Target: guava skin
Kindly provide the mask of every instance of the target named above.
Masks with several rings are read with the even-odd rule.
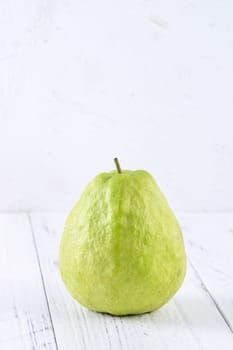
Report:
[[[120,174],[116,171],[100,174],[89,184],[67,219],[60,247],[60,255],[59,260],[62,279],[70,293],[78,302],[92,310],[117,315],[139,314],[155,310],[162,306],[175,294],[182,284],[186,270],[186,257],[181,229],[164,196],[153,178],[148,172],[141,170],[133,171],[125,170]]]

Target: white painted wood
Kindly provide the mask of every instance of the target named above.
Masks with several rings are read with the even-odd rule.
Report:
[[[176,350],[188,349],[219,350],[224,346],[224,350],[232,350],[233,342],[232,334],[226,324],[209,295],[204,288],[195,271],[189,266],[185,283],[174,299],[158,311],[144,315],[129,317],[114,317],[92,312],[82,307],[74,301],[66,290],[61,280],[58,268],[58,254],[60,238],[62,234],[65,218],[65,214],[53,214],[32,214],[31,217],[47,293],[59,350],[74,350],[78,349],[93,350],[99,349],[104,350],[132,350],[154,350],[161,349]]]
[[[204,284],[211,294],[226,319],[233,333],[233,213],[185,213],[180,215],[183,228],[187,243],[187,249],[190,260],[194,265]]]
[[[45,349],[56,350],[49,314],[43,288],[30,227],[27,214],[1,214],[0,217],[0,350],[34,350]]]

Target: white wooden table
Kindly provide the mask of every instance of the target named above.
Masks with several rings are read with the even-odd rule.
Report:
[[[81,350],[96,349],[100,350],[123,349],[153,350],[164,349],[190,350],[195,349],[224,350],[233,349],[233,213],[177,213],[183,229],[189,263],[187,275],[182,288],[169,303],[156,312],[139,316],[117,317],[94,313],[82,307],[70,297],[61,280],[58,268],[58,249],[66,215],[62,213],[27,213],[17,214],[5,213],[0,215],[0,350],[38,349]]]

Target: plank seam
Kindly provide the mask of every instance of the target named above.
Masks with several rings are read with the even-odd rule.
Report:
[[[217,310],[223,319],[227,326],[231,332],[232,333],[233,333],[233,329],[230,322],[227,318],[226,316],[213,296],[207,287],[199,273],[190,259],[189,257],[189,263],[190,265],[194,271],[201,284],[201,286],[203,289],[208,295],[215,306]]]
[[[48,310],[50,320],[52,329],[53,332],[56,349],[58,350],[58,346],[56,338],[55,331],[52,318],[51,312],[49,304],[48,297],[46,290],[45,283],[42,271],[42,269],[40,261],[38,249],[37,247],[35,235],[31,217],[30,212],[27,212],[27,214],[31,231],[33,242],[34,247],[36,255],[38,265],[40,273],[41,279],[45,297],[46,302]]]

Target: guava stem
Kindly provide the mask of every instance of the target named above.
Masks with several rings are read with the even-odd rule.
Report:
[[[118,159],[119,158],[114,158],[114,160],[118,173],[121,174],[122,172]]]

